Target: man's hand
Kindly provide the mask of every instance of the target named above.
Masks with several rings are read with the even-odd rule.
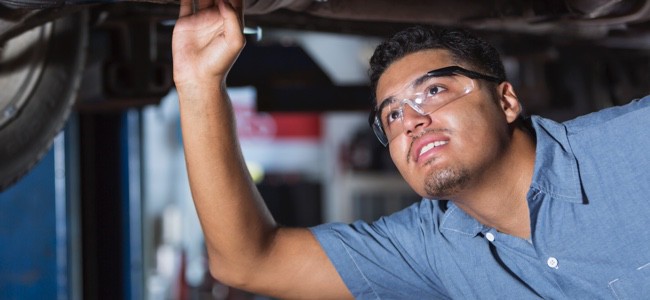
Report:
[[[205,85],[221,84],[245,44],[245,40],[242,32],[243,28],[243,19],[242,0],[198,0],[198,7],[194,7],[194,0],[181,0],[179,18],[174,28],[172,45],[174,65],[174,80],[177,87],[200,84]]]

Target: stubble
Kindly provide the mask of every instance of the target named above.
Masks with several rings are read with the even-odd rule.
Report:
[[[450,168],[452,167],[439,170],[434,170],[426,176],[425,183],[425,192],[429,195],[439,199],[447,198],[457,194],[466,186],[470,179],[470,171],[463,167],[455,168]]]

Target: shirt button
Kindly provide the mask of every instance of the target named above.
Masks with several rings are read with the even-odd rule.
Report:
[[[492,233],[488,232],[485,236],[488,241],[493,242],[495,240],[495,236]]]
[[[549,257],[547,261],[547,265],[552,268],[557,269],[558,267],[558,260],[554,257]]]

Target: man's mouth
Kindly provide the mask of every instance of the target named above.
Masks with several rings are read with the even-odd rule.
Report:
[[[448,143],[448,141],[436,141],[425,145],[423,148],[422,147],[418,156],[421,156],[428,151],[436,147],[438,147],[444,145]]]
[[[416,162],[418,161],[420,156],[424,155],[438,147],[446,146],[449,142],[449,137],[443,132],[449,132],[449,129],[430,129],[423,132],[418,136],[413,139],[407,153],[406,161],[408,162],[412,160]]]

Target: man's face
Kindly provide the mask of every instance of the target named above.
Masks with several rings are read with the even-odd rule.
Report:
[[[433,113],[426,115],[419,114],[408,105],[403,105],[403,120],[404,132],[396,136],[388,145],[391,157],[401,174],[413,189],[423,197],[451,199],[462,196],[463,191],[477,183],[480,178],[489,173],[490,168],[496,163],[506,147],[510,136],[508,122],[499,101],[494,99],[495,91],[480,80],[474,80],[475,88],[469,93],[441,107]],[[410,54],[392,63],[379,79],[376,92],[378,103],[390,97],[401,97],[404,89],[428,71],[455,65],[470,68],[454,62],[450,54],[444,50],[426,50]]]

